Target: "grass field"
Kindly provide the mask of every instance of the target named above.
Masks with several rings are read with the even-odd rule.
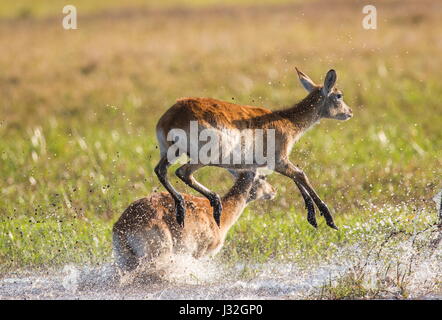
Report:
[[[346,102],[353,108],[354,118],[347,122],[323,121],[300,140],[291,157],[307,174],[318,192],[334,213],[340,231],[329,230],[321,217],[318,230],[314,230],[306,221],[302,199],[292,181],[275,174],[269,179],[279,190],[274,201],[253,203],[231,232],[219,259],[227,263],[242,261],[297,261],[301,264],[326,261],[342,248],[358,243],[379,245],[395,231],[403,235],[394,241],[403,242],[405,236],[426,228],[436,220],[436,212],[430,199],[441,187],[442,165],[442,67],[440,57],[442,53],[442,4],[435,1],[377,1],[378,30],[362,29],[362,1],[279,1],[245,2],[192,1],[185,4],[170,0],[164,5],[154,2],[147,6],[135,0],[123,4],[117,1],[103,2],[78,1],[78,30],[64,30],[61,25],[62,7],[57,1],[1,2],[0,7],[0,258],[0,273],[56,267],[66,263],[95,264],[111,260],[111,225],[131,202],[161,188],[152,170],[159,158],[154,131],[157,119],[178,98],[188,96],[206,96],[244,104],[260,105],[273,109],[289,106],[305,96],[294,72],[295,65],[319,83],[330,68],[337,69],[339,87],[344,91]],[[361,297],[373,295],[358,279],[345,276],[342,281],[324,286],[324,297]],[[196,174],[202,183],[221,193],[225,192],[232,182],[222,169],[205,168]],[[182,183],[172,179],[181,191],[191,192]],[[431,282],[434,290],[440,290],[440,281]],[[406,290],[399,290],[399,296],[407,297]]]

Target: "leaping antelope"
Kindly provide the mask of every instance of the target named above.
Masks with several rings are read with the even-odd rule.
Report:
[[[310,128],[322,118],[327,118],[341,120],[349,120],[352,116],[352,110],[343,100],[343,93],[335,87],[337,76],[335,70],[331,70],[325,75],[324,85],[317,85],[305,74],[296,69],[301,84],[309,93],[303,100],[288,109],[273,111],[260,107],[240,105],[209,98],[187,98],[179,99],[160,119],[156,128],[157,138],[159,142],[161,159],[155,168],[155,172],[163,185],[169,192],[174,200],[176,208],[176,217],[179,224],[184,225],[185,208],[184,199],[180,193],[176,191],[167,179],[167,169],[173,162],[168,157],[168,148],[175,144],[168,135],[174,129],[179,129],[190,137],[190,123],[195,120],[198,124],[198,131],[208,130],[216,136],[218,141],[229,141],[222,146],[230,153],[222,155],[229,158],[234,156],[238,146],[242,153],[241,160],[251,155],[247,154],[248,148],[240,148],[243,143],[241,139],[232,139],[232,132],[250,129],[274,130],[275,136],[274,146],[275,150],[273,170],[294,180],[303,197],[308,214],[307,218],[310,224],[317,228],[314,203],[324,217],[328,226],[337,229],[329,209],[314,190],[304,172],[289,160],[289,156],[296,141]],[[254,157],[251,164],[244,161],[238,164],[220,162],[205,164],[194,159],[191,150],[192,140],[189,144],[178,145],[177,155],[186,153],[191,160],[176,170],[176,175],[188,185],[206,197],[213,208],[213,214],[216,222],[219,226],[222,206],[219,196],[198,182],[192,175],[197,170],[207,165],[216,166],[232,169],[251,169],[268,166],[258,163]],[[256,142],[252,136],[245,142],[251,144]],[[266,150],[268,145],[262,142],[260,146]],[[197,147],[201,152],[202,144],[198,142]]]
[[[232,187],[222,199],[224,209],[219,229],[212,218],[210,203],[205,198],[197,197],[188,194],[184,194],[188,214],[185,227],[181,229],[175,218],[175,208],[174,201],[168,193],[155,193],[149,197],[138,200],[131,204],[123,213],[113,228],[113,247],[117,264],[123,271],[130,271],[136,268],[140,263],[144,266],[155,266],[155,262],[167,260],[174,253],[190,253],[196,258],[217,253],[222,247],[228,231],[235,223],[249,202],[259,199],[273,199],[276,193],[275,189],[268,183],[262,175],[256,176],[254,171],[244,171],[239,173],[233,172],[236,177],[236,181]]]

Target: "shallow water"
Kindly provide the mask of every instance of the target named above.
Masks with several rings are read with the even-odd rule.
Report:
[[[92,269],[88,268],[79,268],[72,266],[66,266],[63,271],[48,275],[20,277],[6,277],[0,281],[0,299],[7,299],[294,299],[307,298],[316,285],[320,285],[330,274],[331,270],[319,269],[309,274],[301,272],[292,265],[260,265],[255,268],[261,270],[253,277],[246,280],[234,275],[236,271],[241,270],[244,266],[238,265],[232,270],[214,270],[214,265],[208,267],[211,271],[198,278],[191,270],[179,277],[175,275],[162,280],[140,277],[133,279],[126,279],[118,274],[111,264]],[[211,263],[206,261],[202,263],[200,261],[198,268]]]
[[[49,275],[17,276],[6,277],[0,280],[0,299],[128,299],[265,299],[317,299],[321,286],[340,274],[346,273],[346,267],[339,265],[330,265],[319,267],[309,271],[303,271],[292,264],[263,264],[254,266],[254,275],[246,278],[239,276],[245,266],[239,264],[228,271],[208,261],[199,261],[189,270],[175,273],[166,279],[159,280],[144,276],[121,277],[112,264],[108,264],[93,268],[66,266],[63,270],[50,273]],[[442,293],[421,294],[417,291],[409,298],[426,299],[442,299]],[[200,268],[207,268],[208,272],[198,277],[192,272]],[[384,298],[396,298],[388,295]]]
[[[162,267],[162,278],[148,276],[143,272],[121,275],[112,263],[91,267],[69,265],[57,270],[50,269],[39,273],[11,273],[0,279],[0,299],[308,299],[331,298],[321,292],[323,285],[339,285],[341,279],[351,276],[363,279],[363,286],[365,290],[377,292],[377,298],[442,299],[442,226],[432,226],[423,231],[417,231],[410,235],[400,233],[382,234],[379,240],[374,240],[377,234],[371,234],[369,238],[364,235],[354,244],[338,249],[333,256],[321,262],[311,262],[308,268],[302,268],[294,262],[278,263],[250,264],[238,263],[232,267],[216,260],[206,259],[196,260],[188,256],[175,256],[174,261]],[[371,227],[362,225],[357,228],[366,228]]]

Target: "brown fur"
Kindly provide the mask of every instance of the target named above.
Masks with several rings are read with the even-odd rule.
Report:
[[[247,203],[255,198],[268,199],[272,198],[276,192],[271,185],[262,180],[256,180],[248,173],[239,174],[237,181],[227,194],[222,198],[224,209],[219,228],[212,217],[210,204],[207,199],[187,194],[183,194],[186,205],[187,216],[184,228],[180,227],[175,218],[175,208],[174,201],[170,194],[164,192],[160,193],[155,193],[148,197],[137,200],[126,209],[113,227],[114,251],[118,265],[125,270],[130,270],[139,265],[140,261],[149,264],[169,258],[175,253],[188,253],[197,258],[207,255],[216,254],[221,248],[228,231],[240,216]],[[143,247],[138,253],[136,247]],[[250,197],[253,189],[253,198]]]
[[[180,224],[184,223],[185,210],[182,197],[167,180],[167,169],[171,164],[167,158],[167,151],[175,142],[167,140],[167,134],[173,129],[181,129],[190,137],[190,121],[197,121],[199,131],[206,129],[217,129],[213,132],[222,132],[226,129],[232,129],[241,131],[245,129],[275,129],[275,166],[274,170],[294,180],[304,199],[308,213],[308,221],[316,228],[316,224],[313,202],[318,207],[330,227],[336,228],[329,210],[325,204],[316,193],[302,170],[291,163],[289,157],[294,144],[302,135],[306,131],[322,118],[346,120],[352,116],[352,112],[342,99],[342,93],[334,87],[337,78],[335,70],[331,70],[327,73],[323,86],[317,85],[306,75],[297,69],[300,81],[309,93],[304,99],[290,108],[284,110],[272,111],[264,108],[245,105],[240,105],[209,98],[181,98],[159,119],[157,126],[157,137],[160,143],[161,160],[155,169],[157,175],[161,182],[171,194],[175,201],[176,207],[176,217]],[[196,164],[187,163],[176,171],[177,176],[194,189],[209,199],[214,209],[214,218],[219,223],[222,207],[218,195],[196,181],[192,173],[205,165],[200,163]],[[249,164],[218,163],[208,164],[233,169],[253,169],[263,165],[257,163]],[[189,155],[189,149],[178,152]],[[267,150],[267,145],[264,140],[262,149]]]
[[[219,129],[227,128],[243,130],[244,129],[275,129],[278,136],[282,137],[295,136],[308,127],[319,118],[319,110],[316,110],[319,98],[319,89],[310,94],[298,104],[289,109],[274,112],[268,109],[246,105],[240,105],[214,99],[210,98],[181,98],[158,120],[157,129],[166,133],[175,128],[179,128],[188,129],[190,121],[198,121],[198,124],[206,128],[212,127]]]

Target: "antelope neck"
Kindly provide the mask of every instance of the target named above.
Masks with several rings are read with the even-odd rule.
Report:
[[[254,179],[245,178],[245,179],[238,178],[233,186],[226,195],[222,198],[223,212],[221,218],[221,229],[224,234],[226,234],[230,227],[234,224],[241,214],[247,204],[247,199],[254,180]]]

